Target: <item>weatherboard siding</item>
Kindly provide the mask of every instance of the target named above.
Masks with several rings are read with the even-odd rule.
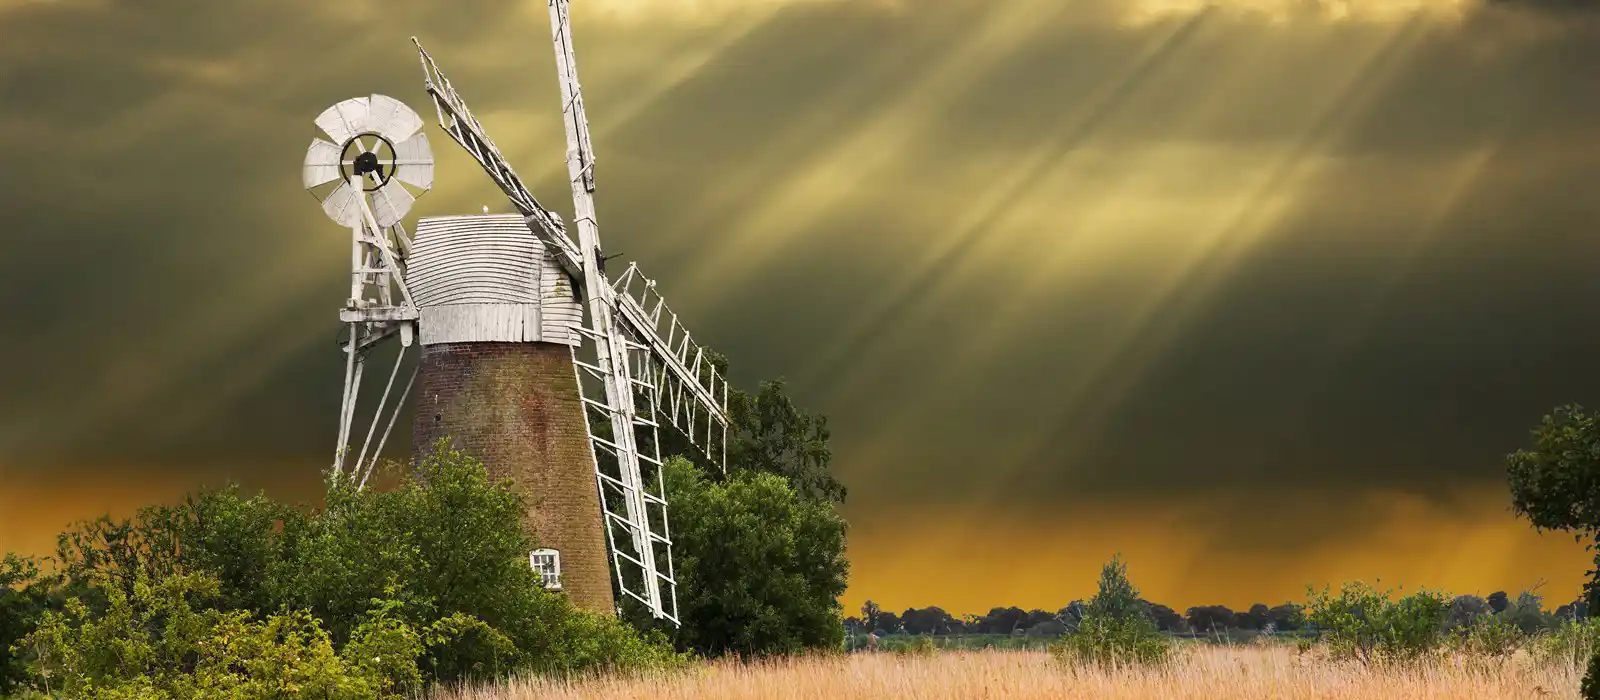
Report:
[[[582,308],[574,295],[570,279],[518,215],[428,217],[419,220],[407,264],[406,282],[419,309],[420,342],[424,345],[465,342],[543,342],[576,345],[580,337],[575,329],[582,319]]]

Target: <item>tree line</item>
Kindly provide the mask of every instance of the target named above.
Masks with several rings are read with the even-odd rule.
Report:
[[[924,635],[1022,635],[1034,637],[1059,637],[1075,627],[1084,618],[1088,603],[1079,599],[1055,611],[1009,607],[992,607],[987,614],[952,615],[939,607],[909,608],[897,615],[868,600],[859,614],[845,618],[845,627],[853,633]],[[1193,606],[1180,613],[1167,606],[1136,597],[1137,606],[1159,631],[1180,634],[1239,631],[1254,632],[1290,632],[1308,630],[1313,626],[1306,619],[1306,605],[1288,602],[1272,607],[1259,603],[1239,612],[1222,605]],[[1530,590],[1513,599],[1502,590],[1485,597],[1470,594],[1457,596],[1449,601],[1450,619],[1464,622],[1478,616],[1509,613],[1526,632],[1548,628],[1564,621],[1586,621],[1588,605],[1580,599],[1546,612],[1542,598]]]
[[[662,446],[670,498],[681,627],[666,626],[625,600],[620,618],[587,613],[546,587],[527,559],[537,543],[521,522],[528,496],[509,482],[494,482],[480,462],[442,442],[412,465],[390,464],[399,476],[393,488],[359,490],[331,480],[323,505],[287,504],[233,487],[200,490],[174,506],[147,506],[130,518],[78,522],[61,535],[52,557],[0,557],[0,696],[99,698],[318,697],[356,700],[410,696],[435,683],[494,680],[514,673],[563,674],[679,666],[694,657],[773,655],[836,646],[843,632],[839,600],[846,583],[845,524],[836,511],[846,492],[831,474],[826,421],[795,406],[777,380],[750,394],[732,391],[728,470],[702,469],[685,457],[686,446],[665,435]]]

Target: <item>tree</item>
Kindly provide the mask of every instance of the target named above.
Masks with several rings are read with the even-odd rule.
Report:
[[[1553,626],[1556,621],[1551,615],[1542,609],[1542,597],[1530,591],[1524,591],[1498,615],[1517,627],[1525,634],[1531,635]]]
[[[1270,620],[1270,609],[1260,602],[1251,606],[1248,611],[1236,614],[1236,623],[1240,629],[1261,630]]]
[[[871,631],[880,634],[893,634],[903,631],[903,623],[897,615],[890,611],[880,611],[871,621]]]
[[[1171,639],[1157,630],[1135,588],[1127,576],[1127,568],[1118,554],[1103,567],[1096,595],[1085,606],[1084,615],[1077,626],[1063,637],[1062,643],[1051,650],[1059,661],[1102,664],[1160,664],[1168,660],[1172,646]]]
[[[1292,631],[1300,629],[1304,624],[1304,607],[1293,603],[1286,603],[1269,609],[1269,618],[1277,631]]]
[[[1056,621],[1056,615],[1054,613],[1040,609],[1029,610],[1019,627],[1021,629],[1030,629],[1035,626],[1043,623]]]
[[[1490,615],[1494,612],[1487,600],[1475,595],[1460,595],[1452,600],[1449,607],[1448,620],[1448,625],[1454,628],[1460,628],[1471,627],[1481,619]]]
[[[1510,602],[1506,592],[1502,591],[1497,591],[1492,593],[1487,597],[1486,602],[1493,614],[1498,614],[1508,609]]]
[[[784,379],[762,381],[754,395],[731,386],[728,393],[729,425],[726,461],[729,475],[751,472],[771,473],[784,478],[799,495],[805,498],[843,503],[848,491],[831,473],[830,433],[825,416],[808,412],[798,407],[787,394]],[[680,456],[694,462],[700,454],[677,430],[661,430],[658,436],[661,457]],[[724,356],[706,348],[710,366],[726,377],[728,372],[728,359]]]
[[[1113,620],[1148,619],[1146,607],[1138,596],[1138,591],[1127,577],[1127,567],[1118,554],[1102,568],[1096,595],[1091,598],[1086,607],[1086,616],[1097,616]]]
[[[869,599],[864,602],[861,609],[863,622],[868,628],[868,632],[872,631],[871,626],[882,611],[881,607],[873,601]]]
[[[1086,608],[1086,604],[1081,600],[1074,600],[1056,612],[1057,618],[1070,630],[1075,628],[1084,615]]]
[[[844,591],[849,566],[844,554],[846,526],[831,503],[800,497],[782,477],[766,472],[741,473],[721,482],[712,481],[686,459],[674,458],[665,465],[666,488],[672,499],[672,521],[681,626],[671,632],[679,648],[713,656],[731,653],[747,656],[796,653],[806,648],[835,647],[843,633],[842,609],[837,599]]]
[[[923,609],[911,608],[906,610],[901,616],[901,625],[906,633],[917,635],[927,634],[940,635],[950,634],[960,623],[944,610],[938,607],[928,607]]]
[[[51,580],[43,574],[36,560],[8,553],[0,561],[0,697],[4,697],[17,690],[28,676],[25,656],[14,655],[12,647],[33,631],[44,613],[57,606],[50,589]]]
[[[384,601],[386,614],[420,634],[429,629],[450,639],[436,646],[423,669],[430,680],[450,681],[513,671],[568,672],[611,666],[649,666],[674,660],[670,648],[615,619],[579,611],[562,595],[546,590],[525,557],[535,547],[521,524],[526,505],[508,483],[492,483],[480,462],[440,445],[390,490],[356,490],[345,483],[331,485],[324,509],[293,509],[260,496],[244,499],[235,488],[199,493],[178,506],[144,508],[133,520],[87,522],[61,537],[58,566],[64,571],[63,594],[84,608],[75,625],[104,616],[116,601],[140,601],[139,585],[160,587],[180,576],[204,576],[209,582],[204,605],[221,614],[238,613],[263,622],[286,610],[305,612],[336,648],[344,648],[371,626],[374,600]]]
[[[1027,616],[1027,612],[1015,606],[1007,608],[995,607],[990,610],[988,614],[983,617],[980,623],[981,633],[988,634],[1010,634],[1021,627]]]
[[[1185,617],[1190,627],[1197,632],[1208,633],[1225,631],[1237,627],[1237,615],[1226,606],[1218,605],[1192,607],[1187,610]]]
[[[1184,618],[1171,608],[1164,605],[1147,603],[1149,615],[1160,630],[1173,632],[1185,630],[1186,625]]]
[[[1435,652],[1443,642],[1450,598],[1441,592],[1424,590],[1396,598],[1394,591],[1380,590],[1360,582],[1346,583],[1335,595],[1330,588],[1308,590],[1308,618],[1320,631],[1335,658],[1358,660],[1364,664],[1407,662],[1420,660]]]
[[[1578,404],[1555,408],[1532,433],[1534,445],[1531,449],[1520,449],[1506,457],[1507,475],[1514,513],[1528,519],[1536,529],[1571,532],[1579,540],[1588,539],[1591,550],[1600,539],[1600,414],[1587,413]],[[1591,609],[1600,604],[1600,553],[1597,553],[1596,568],[1587,571],[1589,578],[1584,587],[1585,601]]]
[[[801,497],[843,503],[848,491],[832,474],[829,468],[832,456],[828,443],[830,436],[825,416],[809,413],[797,407],[786,393],[783,379],[762,382],[757,393],[731,392],[729,401],[733,432],[728,449],[729,466],[739,470],[770,473],[784,477]]]

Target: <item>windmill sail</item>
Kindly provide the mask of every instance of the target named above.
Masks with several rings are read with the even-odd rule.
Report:
[[[630,266],[614,285],[604,276],[592,196],[594,189],[593,156],[576,76],[565,0],[553,0],[550,9],[561,87],[579,242],[570,240],[559,217],[538,203],[428,53],[417,43],[427,90],[435,104],[440,126],[484,168],[567,273],[583,285],[591,325],[579,329],[593,353],[592,362],[572,356],[589,419],[590,438],[616,582],[624,594],[643,603],[655,616],[677,623],[675,583],[656,431],[662,414],[713,462],[724,468],[728,419],[726,382],[654,288],[654,283]]]
[[[728,387],[724,378],[711,363],[709,354],[696,342],[654,290],[654,283],[631,267],[606,295],[614,296],[619,318],[649,350],[650,359],[660,367],[656,409],[669,415],[696,449],[720,468],[725,468]],[[545,243],[565,271],[581,283],[585,275],[578,248],[569,238],[559,216],[539,205],[430,55],[413,36],[424,69],[426,89],[435,104],[439,126],[480,164],[517,210],[524,216],[529,229]]]

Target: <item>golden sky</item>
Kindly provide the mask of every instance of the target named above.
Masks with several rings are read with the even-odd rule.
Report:
[[[1120,549],[1150,598],[1173,604],[1274,602],[1346,577],[1487,592],[1548,580],[1551,598],[1571,599],[1589,560],[1569,537],[1535,534],[1508,513],[1501,462],[1549,407],[1600,395],[1595,233],[1600,216],[1600,11],[1580,0],[1363,0],[1306,2],[1283,0],[576,0],[573,19],[598,161],[598,211],[608,250],[641,263],[703,341],[731,356],[738,384],[784,375],[798,401],[829,416],[853,529],[849,604],[1057,607],[1087,594],[1100,563]],[[335,342],[347,243],[295,177],[316,113],[343,98],[380,92],[426,108],[412,34],[438,59],[511,161],[546,204],[565,212],[564,146],[544,2],[414,2],[0,0],[0,321],[0,548],[38,551],[64,523],[234,478],[301,499],[331,452],[342,367]],[[413,210],[421,216],[508,208],[478,168],[436,129],[437,185]]]

